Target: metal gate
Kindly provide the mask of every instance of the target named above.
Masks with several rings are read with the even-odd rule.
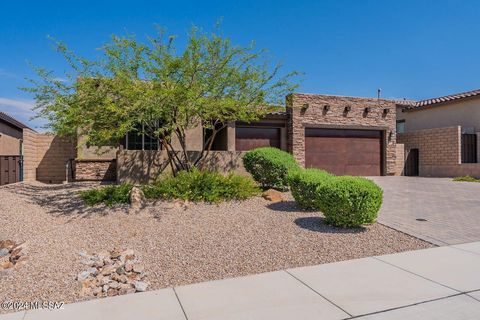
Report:
[[[464,163],[477,163],[477,135],[475,134],[462,134],[461,139],[461,162]]]
[[[0,155],[0,185],[6,185],[6,184],[18,182],[22,180],[22,157],[19,155]]]

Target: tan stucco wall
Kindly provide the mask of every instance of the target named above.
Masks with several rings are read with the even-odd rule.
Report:
[[[0,133],[0,155],[19,155],[20,153],[20,142],[22,140],[8,135],[6,134]]]
[[[470,99],[433,106],[422,109],[416,111],[404,112],[401,111],[397,112],[397,120],[405,120],[405,132],[408,132],[425,129],[450,127],[452,126],[473,127],[475,131],[480,131],[480,97],[476,97]]]
[[[22,130],[12,128],[12,127],[0,121],[0,155],[20,155],[20,141],[22,138]]]
[[[76,157],[76,153],[75,144],[69,142],[62,139],[57,136],[49,134],[39,134],[28,129],[24,129],[24,181],[32,181],[36,180],[48,183],[58,183],[66,181],[66,162]]]
[[[126,150],[120,150],[117,155],[117,181],[120,183],[126,183],[139,184],[148,182],[153,180],[160,174],[165,172],[167,173],[171,172],[166,151],[148,151]],[[207,157],[205,169],[226,173],[234,171],[240,174],[247,174],[244,168],[242,158],[243,152],[219,151],[212,151]],[[188,153],[191,155],[196,151]]]

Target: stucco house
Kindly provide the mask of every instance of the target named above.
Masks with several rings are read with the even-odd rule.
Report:
[[[272,146],[292,153],[302,166],[321,168],[336,174],[363,175],[371,176],[397,174],[395,120],[396,122],[396,102],[392,100],[295,93],[286,97],[286,105],[284,110],[270,113],[260,120],[253,123],[233,122],[219,133],[207,162],[210,168],[225,171],[235,170],[243,172],[241,157],[244,152],[257,147]],[[166,153],[147,137],[133,132],[126,135],[119,148],[109,147],[98,148],[87,145],[82,137],[78,138],[75,174],[76,180],[114,180],[137,183],[148,181],[168,167]],[[190,128],[187,134],[187,145],[189,152],[201,152],[206,134],[202,127]]]
[[[480,133],[480,90],[475,90],[419,101],[401,101],[397,107],[397,143],[405,145],[405,175],[413,175],[443,177],[449,177],[469,175],[479,177],[480,173],[479,154],[480,149],[478,137]]]
[[[20,158],[22,150],[23,134],[24,129],[29,129],[26,125],[5,113],[0,111],[0,185],[17,182],[21,180],[21,158]]]

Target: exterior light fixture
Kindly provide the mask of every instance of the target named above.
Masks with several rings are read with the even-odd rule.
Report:
[[[385,108],[384,110],[383,108],[383,115],[386,116],[390,111],[390,109],[389,108]]]
[[[351,106],[346,106],[344,109],[344,113],[349,113],[347,112],[351,111]]]
[[[301,110],[304,111],[308,109],[309,108],[309,104],[307,103],[306,103],[302,105]]]
[[[324,105],[323,108],[324,112],[326,112],[330,110],[330,105]]]
[[[371,108],[370,107],[366,107],[364,110],[365,114],[368,114],[370,112]]]

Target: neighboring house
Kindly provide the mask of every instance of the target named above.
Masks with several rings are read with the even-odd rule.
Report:
[[[10,116],[0,111],[0,185],[3,185],[24,180],[29,181],[39,181],[49,183],[59,183],[67,180],[68,172],[67,166],[75,159],[76,155],[75,145],[56,136],[51,134],[44,134],[38,133],[24,124]]]
[[[3,112],[0,111],[0,185],[21,181],[22,177],[21,163],[21,159],[23,135],[23,130],[28,128],[26,125]]]
[[[397,143],[405,145],[405,175],[412,175],[446,177],[461,176],[465,175],[480,176],[479,152],[480,116],[480,90],[476,90],[420,101],[408,101],[400,102],[397,108]]]
[[[396,116],[396,103],[390,100],[308,94],[292,94],[287,97],[285,111],[268,113],[262,120],[252,123],[229,123],[227,127],[219,133],[207,162],[209,168],[224,171],[236,170],[244,171],[241,158],[244,151],[264,146],[273,146],[292,153],[301,166],[325,169],[336,174],[363,175],[371,176],[380,175],[393,175],[397,173],[395,124]],[[132,132],[127,135],[119,148],[109,147],[96,148],[87,146],[81,135],[78,139],[75,175],[77,180],[114,180],[137,183],[148,181],[168,167],[167,155],[148,137]],[[207,135],[202,128],[190,128],[186,135],[187,144],[189,152],[200,152]]]
[[[23,129],[28,128],[26,125],[17,120],[3,112],[0,111],[0,155],[20,155],[21,151],[21,145],[23,137]]]

